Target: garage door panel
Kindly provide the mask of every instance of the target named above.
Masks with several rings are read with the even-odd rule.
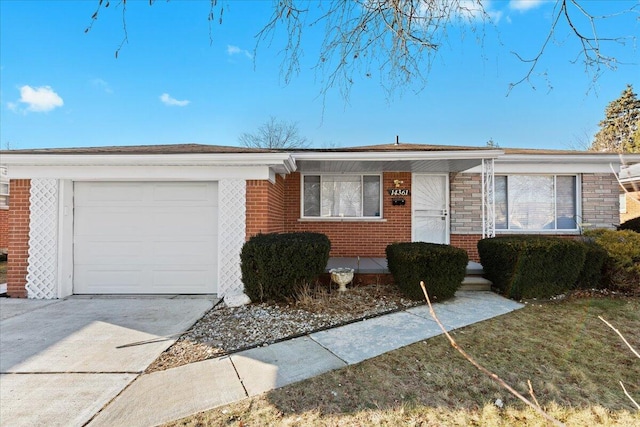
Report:
[[[167,263],[167,259],[170,264],[182,264],[186,265],[201,264],[214,261],[211,255],[211,249],[206,242],[198,241],[185,240],[179,241],[165,242],[159,241],[155,243],[152,249],[154,255],[157,259],[158,263]]]
[[[155,183],[75,183],[74,238],[74,293],[215,293],[217,288],[217,183]],[[98,201],[95,195],[110,195],[108,199]],[[126,195],[118,200],[112,193],[122,192]]]
[[[167,209],[163,211],[152,208],[138,208],[127,211],[120,209],[80,208],[76,210],[77,221],[75,227],[77,235],[101,235],[105,234],[128,235],[156,235],[159,229],[170,235],[174,233],[191,234],[198,236],[203,234],[212,235],[217,234],[217,217],[213,207],[205,209],[190,207],[181,209]]]
[[[191,269],[187,270],[181,269],[183,270],[157,270],[153,272],[153,280],[156,286],[164,288],[174,287],[177,283],[184,282],[189,283],[191,287],[195,289],[203,287],[213,279],[210,272],[205,270],[198,271]]]
[[[98,182],[94,183],[82,183],[82,186],[76,186],[74,193],[76,198],[81,204],[76,203],[76,206],[104,206],[106,202],[128,202],[128,204],[133,204],[130,202],[137,202],[141,203],[144,199],[144,187],[142,184],[122,183],[107,183]]]
[[[129,289],[133,290],[139,288],[142,282],[142,272],[139,268],[127,269],[122,266],[119,270],[111,269],[103,269],[96,266],[95,268],[89,267],[77,273],[78,277],[73,278],[85,282],[91,283],[93,288],[107,287],[111,288],[118,287],[124,289]]]
[[[138,257],[144,253],[144,244],[139,241],[117,241],[111,242],[104,240],[102,241],[94,241],[88,242],[82,241],[75,243],[76,247],[74,260],[76,264],[112,265],[113,263],[124,264],[131,262],[139,263]]]
[[[76,236],[104,236],[104,234],[121,236],[122,235],[140,235],[149,234],[151,231],[149,220],[140,215],[133,216],[127,212],[106,212],[93,209],[84,209],[80,208],[75,210],[75,217],[77,218],[74,225]]]
[[[153,242],[129,241],[94,241],[90,243],[78,243],[75,260],[76,264],[109,265],[117,264],[126,265],[138,265],[152,256],[154,265],[178,264],[192,266],[207,263],[214,263],[215,259],[212,255],[212,247],[207,242],[187,240],[184,241],[157,241]]]
[[[213,239],[217,234],[217,221],[211,220],[212,221],[203,222],[196,213],[191,215],[185,215],[180,218],[185,222],[178,223],[167,221],[168,217],[164,215],[149,220],[148,228],[150,227],[163,230],[167,235],[179,235],[186,237],[195,236],[199,238],[203,236],[209,236]]]
[[[198,205],[211,206],[217,205],[217,198],[214,198],[207,184],[195,184],[186,188],[179,183],[174,184],[169,184],[154,187],[153,192],[153,201],[160,201],[193,202],[198,202]]]

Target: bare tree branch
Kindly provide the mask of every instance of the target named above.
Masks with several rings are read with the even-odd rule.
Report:
[[[278,2],[270,20],[257,35],[258,44],[271,41],[279,28],[284,26],[288,38],[283,52],[284,56],[282,70],[285,84],[300,71],[299,63],[302,53],[302,32],[324,23],[324,37],[315,69],[322,82],[321,94],[325,96],[328,91],[336,88],[346,100],[356,77],[372,77],[375,72],[380,76],[381,82],[388,90],[405,87],[407,83],[414,81],[424,83],[432,62],[449,25],[462,24],[472,27],[490,21],[481,0],[428,1],[424,0],[343,0],[317,3],[317,8],[302,7],[310,2],[301,0],[283,0]],[[309,24],[305,24],[305,16],[317,15]]]
[[[601,315],[597,317],[602,321],[619,336],[622,340],[636,357],[640,358],[640,354],[626,339],[619,330],[615,328],[612,324],[605,320]],[[632,403],[636,406],[638,410],[640,410],[640,406],[637,401],[635,401],[626,389],[622,381],[618,381],[624,393]]]
[[[306,148],[309,144],[307,139],[300,135],[297,123],[279,120],[275,117],[271,116],[268,121],[259,126],[255,133],[250,133],[246,132],[240,135],[239,142],[244,146],[251,148],[284,149]]]
[[[632,352],[636,357],[640,358],[640,353],[636,350],[634,348],[626,339],[620,332],[620,331],[607,321],[601,316],[597,317],[602,321],[618,335]]]
[[[637,408],[639,411],[640,409],[640,404],[638,404],[628,392],[625,387],[622,381],[619,381],[619,383],[625,394],[630,400]]]
[[[509,85],[508,94],[518,85],[527,82],[535,89],[530,79],[537,66],[539,61],[547,49],[549,42],[553,39],[560,22],[565,22],[574,38],[578,40],[580,48],[573,63],[577,63],[581,57],[584,64],[586,73],[593,73],[593,83],[597,80],[605,69],[615,70],[620,63],[617,58],[603,53],[602,43],[615,43],[623,45],[628,41],[635,41],[635,36],[605,37],[600,36],[598,32],[598,21],[608,19],[628,13],[639,14],[640,2],[623,11],[601,16],[595,16],[587,11],[578,0],[557,0],[554,8],[552,22],[548,33],[537,54],[532,59],[526,59],[516,52],[512,52],[520,61],[531,64],[524,77]],[[584,19],[588,22],[589,34],[581,30],[576,22],[580,19]],[[577,11],[576,15],[572,14],[570,5]]]
[[[320,96],[325,97],[330,90],[336,89],[347,102],[356,78],[370,78],[377,75],[383,88],[389,93],[406,88],[410,83],[424,88],[434,60],[450,29],[454,29],[462,35],[480,30],[479,41],[483,38],[488,23],[493,22],[485,0],[339,0],[323,1],[301,0],[273,0],[271,17],[257,34],[253,58],[262,44],[271,46],[277,33],[283,33],[285,42],[280,51],[282,56],[281,71],[282,79],[286,85],[301,71],[300,63],[304,53],[303,35],[324,24],[324,34],[314,68],[321,83]],[[535,89],[531,79],[538,67],[541,59],[562,23],[566,23],[570,35],[578,41],[580,47],[574,63],[582,59],[586,71],[594,74],[594,81],[607,69],[615,69],[620,63],[616,57],[605,54],[603,46],[610,43],[624,44],[635,39],[633,35],[614,37],[603,37],[598,30],[600,21],[629,13],[639,14],[640,1],[623,11],[603,16],[596,16],[589,12],[586,0],[556,0],[549,31],[536,55],[529,59],[518,53],[513,55],[530,66],[521,79],[509,85],[507,95],[518,85],[527,82]],[[221,23],[225,8],[222,0],[209,0],[208,16],[209,40],[213,44],[212,22]],[[96,0],[98,5],[85,32],[90,31],[102,10],[109,6],[109,0]],[[126,24],[126,0],[121,0],[124,37],[116,51],[116,58],[128,39]],[[151,6],[156,0],[149,0]]]
[[[434,319],[449,341],[452,347],[454,348],[466,359],[474,366],[502,387],[509,391],[513,395],[533,409],[540,415],[548,421],[557,426],[564,426],[566,425],[546,413],[538,404],[534,404],[504,381],[503,379],[479,363],[462,348],[453,338],[448,332],[437,316],[428,295],[424,282],[422,280],[420,284],[429,308],[430,315]],[[530,391],[535,400],[530,382],[529,382]]]
[[[213,29],[212,24],[215,19],[215,9],[218,4],[218,0],[209,0],[209,12],[207,17],[208,25],[208,32],[210,45],[213,45]],[[220,7],[220,14],[218,20],[218,24],[222,24],[224,11],[224,7],[223,3]]]
[[[115,51],[115,56],[117,60],[120,51],[126,42],[128,44],[128,34],[126,17],[127,9],[127,0],[122,0],[115,6],[117,7],[122,6],[122,16],[123,38],[119,45]],[[84,32],[87,33],[92,29],[99,16],[101,9],[110,7],[110,0],[98,0],[98,5],[95,11],[91,17],[91,20],[89,24],[85,29]],[[155,0],[149,0],[149,4],[152,6]]]
[[[125,43],[128,43],[128,36],[126,16],[126,0],[122,0],[120,4],[122,5],[122,18],[123,32],[124,34],[123,39],[118,47],[115,52],[115,58],[117,59],[120,52]],[[154,4],[153,3],[154,0],[150,0],[150,4]]]
[[[529,393],[533,400],[536,406],[540,408],[541,407],[535,395],[532,385],[531,381],[528,379],[527,381],[529,389]]]

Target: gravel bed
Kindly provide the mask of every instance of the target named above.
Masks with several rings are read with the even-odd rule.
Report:
[[[276,342],[293,336],[297,336],[362,319],[419,305],[420,303],[405,298],[391,285],[376,285],[351,288],[346,293],[319,291],[309,291],[299,297],[297,302],[286,304],[265,303],[253,304],[237,307],[227,307],[222,304],[215,307],[203,316],[192,328],[184,333],[179,339],[148,367],[146,373],[163,370],[231,353],[245,349]]]

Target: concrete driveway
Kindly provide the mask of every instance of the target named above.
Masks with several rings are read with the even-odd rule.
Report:
[[[168,297],[96,297],[88,298],[72,297],[64,300],[42,301],[0,298],[0,426],[83,426],[107,403],[116,396],[185,331],[213,306],[212,298]]]

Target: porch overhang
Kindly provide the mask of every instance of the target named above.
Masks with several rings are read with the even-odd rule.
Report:
[[[240,178],[249,179],[267,179],[274,183],[276,174],[287,174],[296,171],[296,163],[290,154],[285,152],[233,153],[203,153],[135,154],[121,153],[117,154],[51,153],[25,153],[8,151],[1,154],[0,164],[8,167],[10,179],[52,178],[79,180],[121,180],[147,178],[152,180],[163,179],[171,180]]]
[[[484,160],[494,160],[505,153],[501,150],[485,150],[443,151],[411,151],[391,152],[387,151],[371,152],[342,152],[338,151],[324,152],[298,152],[292,154],[296,162],[297,170],[304,173],[368,173],[391,172],[440,173],[460,172],[481,165]]]

